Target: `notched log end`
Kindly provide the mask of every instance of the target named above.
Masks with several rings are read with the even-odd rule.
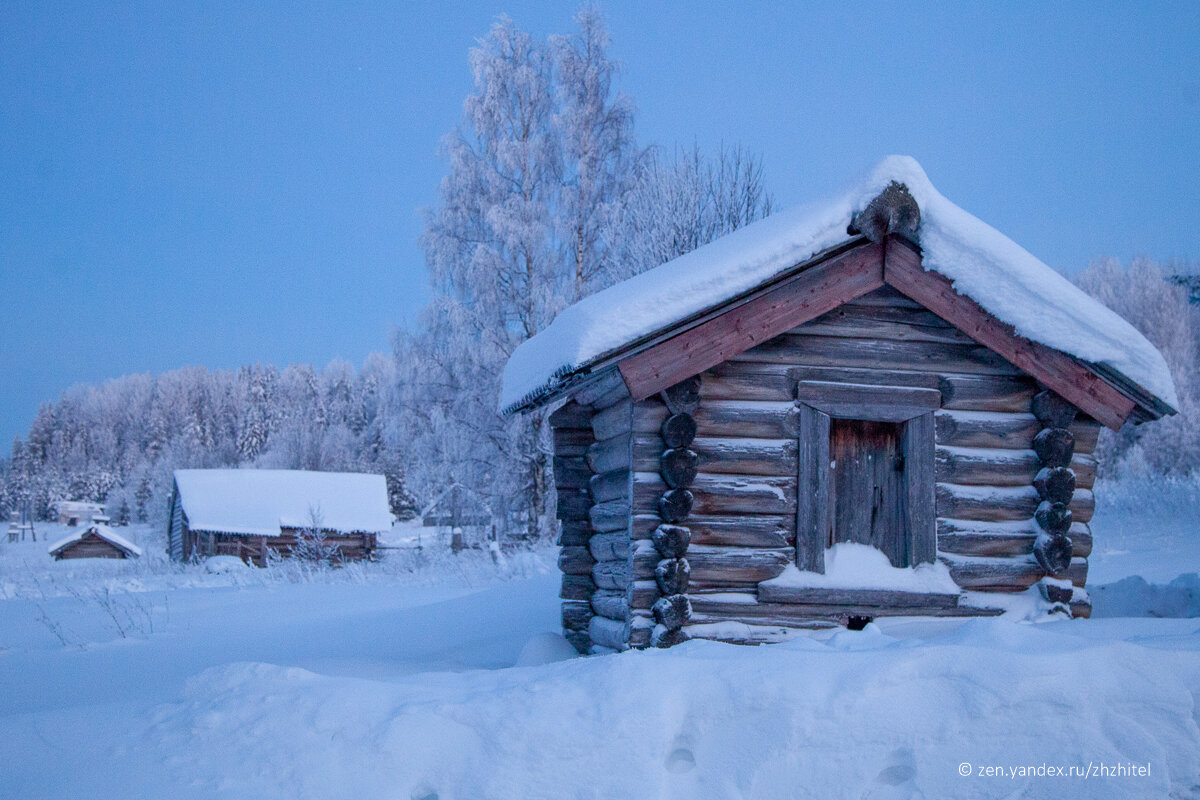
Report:
[[[901,236],[915,243],[919,242],[919,228],[921,217],[919,206],[904,184],[893,181],[860,212],[854,216],[846,231],[851,235],[863,235],[872,242],[879,243],[890,234]]]

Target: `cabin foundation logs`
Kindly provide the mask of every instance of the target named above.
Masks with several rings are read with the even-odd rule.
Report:
[[[696,423],[693,416],[700,403],[700,377],[694,376],[666,389],[661,395],[669,413],[660,430],[665,448],[660,457],[660,474],[667,488],[658,500],[657,509],[661,522],[653,532],[652,541],[661,559],[655,569],[655,580],[661,595],[651,608],[655,624],[649,643],[657,647],[669,647],[687,640],[687,636],[683,629],[691,617],[691,604],[687,596],[690,568],[686,555],[691,539],[690,529],[684,525],[692,509],[693,495],[689,488],[697,476],[700,456],[690,448],[696,435]]]
[[[1032,411],[1042,427],[1033,440],[1033,448],[1039,460],[1040,468],[1033,481],[1039,500],[1034,517],[1040,532],[1033,546],[1033,555],[1038,564],[1049,576],[1038,583],[1042,596],[1048,601],[1069,610],[1074,591],[1069,581],[1063,580],[1071,564],[1073,545],[1067,534],[1073,520],[1070,504],[1076,488],[1076,476],[1070,465],[1074,450],[1074,438],[1068,429],[1077,414],[1076,408],[1052,391],[1044,390],[1035,395],[1032,401]]]

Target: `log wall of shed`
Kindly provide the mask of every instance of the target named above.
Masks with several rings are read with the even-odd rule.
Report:
[[[121,559],[127,558],[126,553],[116,546],[95,535],[87,535],[82,539],[66,546],[55,555],[56,560],[87,558],[98,558]]]
[[[843,622],[848,613],[872,616],[901,612],[883,607],[759,604],[756,585],[781,573],[795,556],[798,423],[795,393],[798,380],[938,389],[943,401],[934,415],[937,553],[961,588],[981,592],[1022,592],[1046,575],[1031,554],[1039,530],[1033,518],[1039,499],[1032,482],[1041,464],[1032,443],[1042,425],[1029,409],[1038,386],[1031,377],[893,289],[883,287],[700,374],[700,404],[693,414],[697,430],[691,447],[699,456],[698,472],[690,488],[695,500],[685,525],[691,530],[688,635],[750,642],[771,641],[787,634],[786,628],[822,626]],[[649,542],[660,522],[656,504],[667,487],[659,473],[664,444],[660,430],[669,412],[660,396],[632,404],[632,618],[648,621],[659,594],[654,572],[660,557]],[[1074,520],[1070,533],[1074,556],[1065,577],[1081,587],[1086,577],[1096,464],[1092,455],[1101,426],[1086,417],[1072,423],[1076,451],[1070,465],[1079,480],[1070,505]],[[945,614],[989,613],[938,602],[916,613]]]
[[[559,565],[561,572],[562,625],[565,637],[581,654],[619,651],[629,647],[637,622],[631,614],[632,574],[630,523],[632,444],[632,404],[616,370],[576,392],[571,400],[548,417],[554,442],[553,468],[557,495],[557,515],[561,525]],[[640,637],[648,642],[648,630]]]

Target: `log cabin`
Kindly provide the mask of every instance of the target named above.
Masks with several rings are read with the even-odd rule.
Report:
[[[142,552],[139,547],[106,525],[93,525],[85,527],[80,526],[77,531],[49,546],[48,552],[56,560],[88,558],[124,559],[140,557]]]
[[[563,633],[580,652],[603,653],[703,638],[748,644],[778,641],[812,628],[864,625],[876,617],[999,615],[1021,594],[1039,610],[1085,617],[1091,614],[1086,585],[1099,431],[1144,423],[1175,412],[1175,388],[1161,354],[1131,325],[1004,236],[942,197],[913,159],[891,156],[849,192],[827,203],[777,214],[578,302],[514,352],[505,369],[500,410],[510,414],[550,406],[559,534]]]
[[[212,469],[175,471],[168,520],[167,544],[170,557],[180,560],[230,554],[258,566],[264,566],[270,551],[286,557],[293,554],[304,531],[321,531],[326,546],[335,547],[338,562],[373,558],[379,535],[390,530],[392,523],[384,475],[290,470]]]

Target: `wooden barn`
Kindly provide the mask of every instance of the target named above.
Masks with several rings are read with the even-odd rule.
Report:
[[[219,555],[231,555],[263,567],[270,549],[284,556],[292,555],[302,532],[320,530],[326,545],[336,547],[338,560],[358,560],[373,557],[379,534],[389,531],[393,522],[383,475],[282,470],[215,469],[175,471],[166,543],[171,557],[179,560]]]
[[[49,554],[56,560],[87,558],[125,559],[141,557],[141,549],[106,525],[93,525],[86,527],[79,526],[79,530],[49,546]]]
[[[514,353],[505,370],[501,407],[507,414],[557,403],[551,418],[560,531],[564,635],[582,652],[603,652],[703,638],[743,643],[778,641],[806,628],[862,624],[885,615],[995,615],[1019,601],[1079,616],[1090,615],[1086,584],[1097,465],[1093,454],[1100,431],[1174,414],[1175,390],[1161,354],[1131,326],[1001,234],[944,199],[913,159],[892,156],[851,192],[829,203],[778,214],[576,303]]]

